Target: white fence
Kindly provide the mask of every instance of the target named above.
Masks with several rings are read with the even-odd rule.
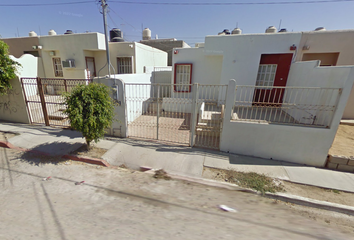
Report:
[[[233,109],[232,120],[243,121],[251,121],[283,124],[322,127],[329,127],[332,121],[333,116],[337,106],[342,90],[341,88],[313,88],[291,87],[273,87],[241,86],[236,86],[235,103]]]

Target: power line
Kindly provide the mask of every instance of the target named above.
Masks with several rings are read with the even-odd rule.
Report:
[[[312,1],[314,0],[306,1],[294,1],[284,2],[286,1],[278,2],[248,2],[238,2],[240,3],[234,2],[216,2],[212,3],[202,2],[197,3],[185,2],[142,2],[114,1],[115,0],[109,2],[111,2],[125,4],[129,4],[150,5],[193,5],[198,6],[219,5],[274,5],[295,4],[309,4],[324,3],[328,3],[349,2],[353,2],[354,0],[326,0]]]
[[[0,4],[1,7],[30,7],[43,6],[47,6],[64,5],[82,4],[91,3],[95,2],[93,1],[75,1],[77,2],[73,2],[55,3],[39,3],[21,4]]]
[[[114,11],[114,8],[113,10],[110,6],[109,9],[110,10],[115,14],[124,22],[135,30],[137,29],[132,25],[126,21],[119,15]]]

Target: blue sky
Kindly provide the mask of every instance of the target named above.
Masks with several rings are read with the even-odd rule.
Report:
[[[281,28],[286,28],[290,31],[309,31],[321,26],[329,30],[346,29],[354,29],[354,1],[308,4],[258,5],[250,5],[192,6],[127,4],[112,0],[107,0],[110,10],[107,18],[109,28],[117,27],[123,31],[124,38],[129,41],[141,41],[142,25],[151,29],[153,38],[157,34],[159,38],[175,38],[183,40],[192,46],[197,42],[203,42],[206,35],[215,35],[224,29],[233,29],[237,23],[244,33],[263,33],[267,27],[273,25],[279,27],[280,20],[282,21]],[[1,11],[0,18],[0,35],[4,38],[28,36],[28,31],[34,31],[39,35],[46,35],[50,29],[54,29],[58,34],[62,34],[69,29],[79,33],[87,31],[94,32],[103,32],[103,21],[97,1],[86,0],[90,3],[69,5],[24,7],[10,7],[0,6]],[[238,2],[292,2],[301,0],[191,0],[187,1],[181,0],[132,0],[142,2],[162,2],[166,3],[177,2],[203,3]],[[1,1],[0,5],[7,4],[67,3],[71,0],[13,0],[11,1]]]

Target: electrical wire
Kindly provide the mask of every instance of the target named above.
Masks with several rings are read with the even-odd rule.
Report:
[[[44,6],[48,6],[65,5],[83,4],[90,3],[94,3],[94,1],[75,1],[77,2],[73,2],[55,3],[38,3],[20,4],[0,4],[1,7],[29,7]]]
[[[274,5],[295,4],[309,4],[324,3],[328,3],[349,2],[353,2],[354,0],[326,0],[312,1],[314,0],[308,1],[294,1],[284,2],[286,1],[277,2],[271,1],[273,2],[238,2],[240,3],[234,2],[214,2],[210,3],[204,2],[195,3],[189,2],[151,2],[123,1],[113,1],[115,0],[109,2],[111,2],[125,4],[129,4],[150,5],[189,5],[189,6],[193,5],[198,6],[219,5]]]
[[[205,2],[200,2],[196,3],[190,2],[149,2],[127,1],[118,1],[112,0],[108,2],[115,3],[127,4],[146,5],[196,5],[194,6],[223,5],[273,5],[296,4],[307,4],[330,3],[353,2],[354,0],[322,0],[316,1],[312,0],[308,1],[288,1],[274,2],[276,1],[268,2],[209,2],[211,3]],[[92,3],[96,1],[77,1],[73,2],[53,3],[40,3],[18,4],[0,4],[0,7],[27,7],[50,6],[66,5],[83,4]]]

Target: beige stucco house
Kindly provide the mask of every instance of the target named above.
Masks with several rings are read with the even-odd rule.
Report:
[[[28,37],[1,39],[9,45],[11,55],[18,57],[26,53],[31,54],[38,57],[38,76],[42,78],[48,78],[85,79],[108,74],[107,67],[103,68],[107,62],[106,57],[106,52],[105,39],[103,34],[95,32],[91,33],[73,33],[70,31],[60,35],[51,30],[46,36],[37,36],[35,32],[30,32]],[[158,49],[134,42],[109,42],[111,63],[114,69],[111,73],[121,74],[143,73],[145,67],[158,66],[167,66],[167,53]]]

